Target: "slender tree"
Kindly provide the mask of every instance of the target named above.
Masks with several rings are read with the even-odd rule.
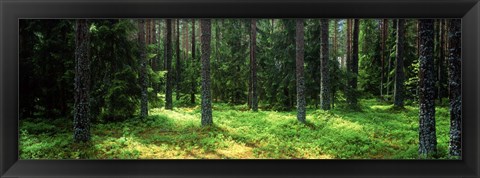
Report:
[[[151,43],[150,40],[150,19],[145,19],[144,25],[146,26],[146,31],[144,26],[144,32],[146,37],[144,38],[145,42],[147,45]]]
[[[357,108],[357,93],[356,95],[357,87],[358,66],[358,47],[359,27],[359,19],[354,19],[353,25],[352,42],[352,47],[351,45],[352,52],[352,56],[350,61],[347,65],[349,73],[350,76],[348,81],[349,91],[347,97],[347,101],[348,105],[352,108]]]
[[[211,125],[213,124],[212,115],[212,109],[211,102],[212,102],[210,86],[211,85],[210,78],[210,54],[211,50],[210,46],[211,38],[211,19],[201,19],[201,59],[202,65],[201,70],[202,70],[201,74],[202,78],[202,93],[201,97],[202,99],[201,103],[202,111],[201,120],[202,126]]]
[[[419,154],[421,158],[430,157],[436,154],[437,148],[435,121],[435,90],[434,67],[434,60],[433,56],[434,44],[434,24],[432,19],[420,19],[420,56],[419,61],[420,65],[419,70],[419,85],[420,90],[419,97],[419,108],[420,112],[419,117]]]
[[[75,36],[75,42],[76,46],[75,51],[75,70],[74,93],[74,137],[74,142],[85,142],[90,140],[90,102],[89,104],[90,96],[90,68],[89,43],[90,37],[88,23],[86,19],[77,19],[75,25],[76,29]]]
[[[320,65],[321,73],[321,87],[320,94],[321,98],[320,100],[321,104],[321,109],[326,110],[330,110],[331,103],[330,102],[330,84],[329,77],[330,79],[329,72],[329,46],[328,42],[329,38],[329,24],[328,19],[321,19],[321,61]],[[303,63],[302,66],[303,68]]]
[[[335,19],[334,22],[333,49],[333,58],[336,65],[338,54],[338,19]],[[338,88],[337,84],[333,84],[332,82],[331,87],[331,93],[330,91],[331,99],[331,107],[333,108],[335,107],[336,93]],[[332,73],[334,74],[332,79],[331,80],[331,81],[335,81],[339,80],[339,78],[337,74],[339,69],[340,69],[340,66],[334,66],[333,69]],[[339,64],[342,64],[340,63],[342,62],[338,61]]]
[[[387,19],[383,19],[382,22],[381,41],[381,75],[380,94],[382,99],[383,97],[383,93],[385,77],[385,59],[386,43],[388,31],[388,21]]]
[[[347,19],[346,40],[346,60],[345,65],[347,73],[347,78],[345,86],[345,94],[347,98],[350,97],[349,83],[350,77],[350,66],[352,53],[351,52],[351,38],[352,32],[351,34],[352,28],[352,19]],[[347,101],[348,103],[348,98]]]
[[[181,87],[181,80],[182,80],[181,76],[182,72],[182,68],[180,58],[180,23],[179,19],[176,19],[176,58],[176,100],[178,100],[180,99]]]
[[[166,46],[166,67],[167,73],[166,92],[166,100],[165,109],[169,110],[173,109],[172,98],[172,94],[173,76],[174,74],[172,68],[172,20],[170,19],[166,19]]]
[[[396,44],[397,42],[396,49],[395,77],[394,96],[394,106],[399,107],[403,107],[404,105],[404,80],[405,76],[404,71],[404,59],[405,27],[405,19],[398,19],[397,22],[397,37]]]
[[[191,62],[192,66],[195,66],[196,58],[195,54],[196,52],[195,48],[196,44],[195,39],[196,38],[195,33],[195,19],[192,19],[192,58]],[[195,79],[195,75],[191,75],[191,103],[194,104],[195,102],[196,83]]]
[[[251,38],[250,42],[251,42],[250,48],[251,74],[251,89],[252,93],[251,100],[251,107],[253,111],[258,111],[258,103],[257,84],[257,71],[256,52],[256,35],[257,31],[256,22],[257,24],[256,19],[251,19]]]
[[[462,148],[461,140],[462,134],[461,135],[462,116],[461,107],[462,109],[461,80],[461,60],[462,62],[461,53],[461,19],[448,19],[449,26],[448,35],[449,56],[448,60],[449,62],[449,87],[450,95],[449,93],[450,103],[450,135],[449,150],[449,154],[453,156],[461,156],[461,152]]]
[[[392,68],[394,61],[389,57],[388,56],[390,55],[387,55],[388,59],[388,68],[386,72],[387,72],[387,82],[386,94],[389,95],[391,90],[391,78],[390,74],[389,74]],[[392,22],[392,30],[391,37],[394,38],[396,37],[397,30],[397,19],[393,19]],[[387,52],[389,51],[388,49]]]
[[[145,37],[145,21],[144,19],[140,19],[138,23],[138,37],[140,52],[139,57],[140,55],[140,76],[141,96],[141,117],[145,119],[148,115],[148,95],[147,91],[148,83],[147,72],[146,68],[147,66],[146,51],[145,42],[146,44]]]
[[[304,69],[304,19],[297,19],[296,22],[296,78],[297,100],[297,118],[300,122],[304,123],[306,120],[306,111],[305,107],[306,105],[305,96],[305,92]]]
[[[443,82],[444,74],[443,76],[444,70],[443,72],[444,68],[445,52],[445,34],[444,36],[445,30],[444,26],[445,22],[445,19],[440,19],[439,32],[440,38],[440,42],[439,40],[440,46],[438,51],[439,53],[439,57],[437,63],[438,63],[437,74],[438,79],[437,92],[437,97],[440,102],[442,101],[443,91]]]

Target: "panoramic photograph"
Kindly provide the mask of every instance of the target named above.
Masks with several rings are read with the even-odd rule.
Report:
[[[19,160],[52,159],[302,159],[462,159],[462,84],[461,19],[335,19],[317,18],[265,19],[237,18],[197,19],[193,18],[138,19],[19,19]]]

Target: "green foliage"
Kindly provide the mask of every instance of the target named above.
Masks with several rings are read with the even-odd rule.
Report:
[[[138,73],[139,67],[137,41],[128,37],[136,33],[135,28],[134,21],[126,20],[95,20],[91,22],[92,26],[91,37],[92,76],[91,99],[92,120],[107,121],[121,121],[133,116],[138,108],[140,88],[138,80]]]
[[[364,92],[368,92],[375,95],[380,95],[381,66],[380,45],[381,43],[379,27],[379,19],[362,19],[360,24],[359,45],[359,84],[359,88]]]
[[[42,120],[25,120],[20,122],[20,159],[27,159],[146,159],[209,158],[227,158],[231,159],[246,158],[273,158],[300,159],[309,158],[332,159],[418,159],[418,108],[413,105],[406,105],[404,110],[397,110],[391,105],[378,102],[374,99],[360,100],[361,112],[353,112],[349,109],[338,107],[330,111],[312,110],[307,111],[307,124],[297,122],[295,112],[287,112],[265,111],[254,112],[242,111],[245,105],[232,106],[227,104],[213,103],[213,114],[216,119],[215,125],[208,127],[201,127],[199,122],[200,114],[200,107],[195,107],[174,108],[174,110],[150,109],[150,116],[144,120],[130,119],[120,122],[101,123],[93,125],[91,144],[72,144],[71,123],[60,120],[53,122],[49,122]],[[447,107],[437,107],[436,111],[437,121],[438,157],[444,159],[459,159],[447,156],[448,152],[449,112]]]

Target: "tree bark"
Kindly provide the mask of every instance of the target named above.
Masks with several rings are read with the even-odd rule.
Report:
[[[385,77],[385,59],[386,43],[388,27],[388,21],[387,19],[383,19],[382,25],[381,40],[381,75],[380,94],[381,98],[383,98],[383,93]]]
[[[90,140],[90,105],[89,101],[90,97],[90,64],[89,43],[90,37],[88,23],[86,19],[77,19],[76,22],[75,45],[76,43],[75,56],[75,63],[74,100],[74,142],[86,142]]]
[[[346,44],[346,63],[345,65],[347,73],[346,78],[347,78],[345,86],[345,93],[346,97],[349,97],[350,93],[349,86],[350,74],[351,52],[351,36],[352,22],[351,20],[353,19],[347,19],[347,25]]]
[[[167,18],[166,23],[166,50],[166,67],[167,73],[166,92],[166,100],[165,109],[172,110],[173,108],[172,100],[173,76],[174,74],[172,68],[172,20]]]
[[[329,34],[329,24],[328,19],[321,19],[321,58],[320,62],[321,76],[321,91],[320,89],[321,94],[320,105],[322,110],[330,110],[331,103],[330,102],[330,84],[329,65],[329,46],[328,42]],[[303,68],[303,63],[302,66]]]
[[[405,76],[404,71],[404,56],[405,34],[405,19],[398,19],[397,22],[397,30],[396,61],[395,77],[394,100],[394,106],[399,107],[403,107],[404,105],[404,80]]]
[[[359,26],[359,19],[354,19],[353,25],[352,44],[351,49],[352,47],[352,55],[350,63],[348,64],[349,70],[349,75],[350,75],[348,83],[349,85],[349,90],[347,98],[347,102],[351,109],[352,108],[356,108],[358,107],[357,102],[357,93],[356,95],[357,87],[358,66],[358,46]]]
[[[462,114],[461,109],[462,109],[461,74],[461,60],[462,62],[461,53],[461,19],[449,19],[448,41],[449,51],[449,84],[450,92],[449,96],[450,100],[450,135],[449,150],[449,154],[453,156],[461,156],[462,151],[461,136]]]
[[[202,75],[202,99],[201,103],[202,107],[202,116],[201,122],[202,126],[211,125],[213,124],[212,115],[211,97],[210,67],[210,54],[211,50],[210,46],[211,38],[211,19],[201,19],[201,51],[202,72],[201,77]]]
[[[139,29],[138,33],[140,53],[140,67],[141,97],[141,117],[145,119],[148,115],[148,96],[147,89],[148,85],[147,70],[146,71],[147,63],[146,55],[145,26],[145,21],[144,19],[140,19],[138,25],[138,29]]]
[[[296,22],[296,79],[297,101],[297,118],[299,122],[305,123],[306,119],[306,109],[305,92],[304,69],[304,19],[297,19]]]
[[[419,117],[419,154],[421,158],[431,157],[437,153],[437,146],[435,122],[435,90],[434,67],[434,60],[433,56],[434,44],[434,24],[432,19],[420,19],[420,56],[419,61],[420,65],[419,72],[419,82],[420,86],[419,101],[419,108],[420,112]]]
[[[182,72],[181,73],[182,69],[180,58],[180,22],[178,18],[176,21],[177,26],[175,27],[177,28],[176,33],[176,80],[176,99],[177,101],[180,100],[181,84],[181,80],[182,80],[181,76]]]
[[[196,61],[195,58],[195,48],[196,44],[195,39],[195,19],[192,19],[192,58],[191,62],[192,70]],[[195,75],[192,75],[191,82],[191,104],[195,104],[195,96],[196,86]]]
[[[439,53],[437,74],[438,80],[438,84],[437,89],[438,87],[437,93],[437,97],[440,102],[442,101],[443,93],[443,77],[444,79],[443,72],[444,67],[443,65],[445,58],[445,38],[444,34],[445,28],[444,29],[445,19],[441,19],[440,22],[440,29],[439,27],[440,33],[440,39],[439,44],[440,42]]]
[[[252,97],[251,102],[252,102],[251,106],[253,111],[258,111],[258,103],[257,84],[257,71],[256,52],[256,35],[257,31],[256,22],[257,24],[256,19],[252,19],[251,22],[251,47],[250,51],[251,65],[251,81],[252,85],[251,87],[252,93]]]

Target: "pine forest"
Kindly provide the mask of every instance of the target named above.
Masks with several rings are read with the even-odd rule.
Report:
[[[230,19],[23,19],[19,20],[19,159],[462,159],[461,30],[461,19]]]

